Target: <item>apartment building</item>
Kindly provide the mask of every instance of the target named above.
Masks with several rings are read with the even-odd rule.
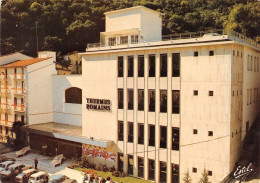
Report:
[[[141,6],[129,8],[105,13],[106,19],[106,31],[101,33],[101,42],[90,44],[82,56],[82,135],[91,137],[92,141],[103,139],[110,141],[110,145],[104,148],[97,145],[83,144],[82,154],[93,158],[95,163],[101,163],[116,167],[130,175],[158,182],[181,182],[185,174],[188,170],[194,183],[198,182],[205,167],[211,182],[218,182],[232,171],[238,158],[244,137],[260,111],[260,77],[259,66],[260,48],[254,41],[236,33],[216,30],[210,33],[206,32],[172,35],[161,37],[161,17],[160,13]],[[100,152],[98,157],[93,152]]]
[[[1,123],[0,127],[1,141],[7,142],[8,136],[11,138],[15,138],[11,132],[13,122],[20,121],[27,125],[30,123],[40,123],[50,119],[48,119],[49,114],[47,114],[45,110],[50,111],[49,108],[53,109],[52,108],[52,99],[50,94],[48,97],[48,94],[53,91],[49,88],[53,86],[52,85],[51,75],[57,71],[55,69],[54,58],[34,58],[24,55],[20,53],[16,53],[8,55],[1,56],[0,67],[1,90],[0,105],[1,113],[0,115]],[[41,103],[41,107],[39,107],[39,103]]]

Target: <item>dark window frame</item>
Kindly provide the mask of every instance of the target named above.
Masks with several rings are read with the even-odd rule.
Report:
[[[148,111],[151,112],[155,112],[155,100],[156,102],[155,97],[156,97],[155,94],[155,90],[153,89],[149,89],[148,92],[148,103],[149,101],[148,105],[149,103],[148,108],[149,106]]]
[[[133,143],[134,137],[134,123],[132,122],[128,122],[128,141],[129,143]]]
[[[160,148],[167,148],[167,126],[160,126]]]
[[[148,72],[149,75],[147,76],[151,77],[155,77],[156,67],[156,58],[154,54],[152,54],[148,56],[149,60],[148,58],[148,64],[149,74]]]
[[[175,114],[179,114],[180,112],[180,90],[172,90],[172,113]]]
[[[144,124],[142,123],[138,123],[138,144],[144,144]]]
[[[167,72],[168,74],[167,70],[168,66],[167,60],[168,62],[168,57],[167,59],[168,55],[166,54],[160,54],[160,77],[167,77]]]
[[[167,96],[167,90],[160,90],[160,112],[163,113],[167,113],[167,99],[168,101]]]
[[[123,77],[124,73],[123,70],[124,72],[124,60],[123,56],[118,56],[118,77]]]
[[[124,107],[124,93],[123,89],[118,89],[118,109],[123,109]]]
[[[124,139],[124,122],[122,121],[118,121],[118,141],[123,141]]]
[[[143,111],[144,109],[144,89],[138,89],[138,111]],[[142,97],[140,97],[141,94]]]
[[[138,77],[144,77],[144,55],[138,55]]]
[[[172,56],[172,77],[180,77],[180,58],[181,60],[180,56],[180,53],[173,53]]]
[[[154,148],[155,144],[155,125],[152,125],[152,124],[147,127],[149,127],[149,131],[148,142],[149,140],[148,144],[149,146],[153,146]]]
[[[133,89],[128,89],[127,92],[128,106],[128,110],[133,110],[134,104],[134,93]]]
[[[127,65],[128,69],[127,72],[128,70],[128,75],[126,76],[130,77],[134,77],[134,56],[128,56],[128,59],[127,62],[128,60]]]

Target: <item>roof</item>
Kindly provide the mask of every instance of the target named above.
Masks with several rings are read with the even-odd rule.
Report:
[[[41,171],[39,172],[38,172],[34,174],[33,174],[29,177],[35,177],[46,174],[48,173]]]
[[[161,13],[155,10],[148,8],[147,8],[143,6],[133,6],[135,7],[126,8],[113,11],[106,12],[103,14],[107,15],[116,13],[120,13],[125,11],[129,11],[138,9],[142,9],[150,11],[156,13],[161,14]]]
[[[4,68],[17,67],[26,67],[26,66],[34,64],[42,61],[47,60],[53,57],[48,57],[46,58],[40,58],[28,59],[15,61],[11,63],[4,65],[0,66],[0,68]]]
[[[6,161],[4,162],[3,162],[0,164],[7,165],[11,163],[14,163],[14,161]]]

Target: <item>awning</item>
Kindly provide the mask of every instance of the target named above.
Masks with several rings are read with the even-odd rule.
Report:
[[[122,35],[137,34],[138,34],[141,32],[137,29],[129,29],[125,30],[114,31],[108,32],[102,32],[100,33],[102,37],[103,35],[105,36],[109,36],[113,35],[111,36]]]
[[[30,133],[32,133],[50,137],[55,138],[62,139],[79,143],[92,145],[100,147],[106,148],[112,145],[112,141],[97,139],[89,137],[82,136],[82,127],[80,126],[71,125],[59,123],[51,122],[47,122],[49,123],[34,124],[30,125],[26,125],[25,128],[28,128]]]

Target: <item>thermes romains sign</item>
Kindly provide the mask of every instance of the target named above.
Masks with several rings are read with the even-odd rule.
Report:
[[[86,98],[86,103],[87,101],[86,107],[88,110],[92,110],[107,111],[111,111],[111,101],[106,99],[100,99]]]

